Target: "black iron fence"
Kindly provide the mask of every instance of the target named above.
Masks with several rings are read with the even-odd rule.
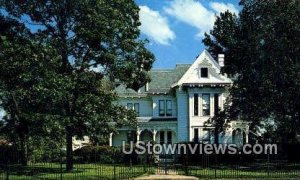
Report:
[[[19,151],[2,151],[0,154],[0,179],[15,180],[19,180],[52,179],[89,179],[112,179],[116,180],[121,179],[129,179],[149,173],[155,173],[155,166],[150,163],[143,163],[134,159],[131,160],[130,157],[118,157],[121,155],[116,153],[109,155],[100,153],[95,151],[93,152],[85,153],[75,152],[73,159],[74,168],[70,171],[66,171],[65,153],[57,154],[55,156],[51,156],[43,154],[27,155],[27,165],[23,165],[21,154]]]
[[[155,161],[154,155],[146,155],[142,156],[132,155],[125,156],[120,152],[111,153],[105,149],[101,149],[98,151],[78,151],[74,153],[74,169],[71,171],[66,171],[65,153],[52,154],[38,153],[32,154],[28,154],[27,159],[27,165],[22,165],[21,155],[18,151],[8,150],[0,152],[0,179],[22,180],[33,179],[47,179],[51,180],[58,179],[112,179],[116,180],[121,179],[132,179],[136,177],[148,174],[173,174],[186,175],[209,179],[210,178],[250,178],[254,179],[261,178],[300,178],[300,163],[284,156],[278,155],[250,156],[238,155],[191,155],[169,156],[160,156],[159,161]]]

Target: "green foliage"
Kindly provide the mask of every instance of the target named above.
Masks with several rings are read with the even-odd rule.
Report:
[[[86,146],[82,148],[75,151],[74,154],[78,159],[80,161],[89,163],[94,162],[100,162],[106,164],[106,163],[110,164],[115,163],[123,163],[124,161],[124,155],[121,150],[122,149],[114,147],[108,146]]]
[[[299,1],[290,0],[286,1],[271,1],[243,0],[240,2],[242,9],[238,17],[227,12],[223,13],[218,17],[214,27],[210,34],[206,34],[203,42],[207,46],[209,51],[216,56],[219,53],[224,53],[226,57],[224,72],[234,78],[234,84],[230,91],[230,99],[232,106],[227,108],[226,112],[228,120],[239,116],[244,120],[253,121],[251,130],[258,131],[257,126],[264,126],[271,118],[273,121],[273,126],[277,127],[276,133],[280,134],[282,141],[288,142],[295,142],[300,123],[300,95],[299,91],[300,79],[300,63],[299,59],[300,35],[300,14]]]
[[[14,127],[24,142],[30,135],[38,137],[37,133],[33,130],[33,126],[40,133],[45,133],[50,136],[56,131],[58,135],[66,137],[67,159],[67,169],[72,170],[72,136],[90,135],[95,142],[102,142],[108,139],[109,133],[115,131],[118,126],[127,125],[136,126],[135,114],[113,103],[116,99],[116,94],[106,85],[107,80],[111,82],[118,81],[136,90],[150,80],[146,72],[151,69],[154,57],[145,47],[146,41],[139,39],[139,7],[131,0],[122,0],[118,1],[100,0],[83,1],[79,0],[49,1],[37,1],[0,0],[1,13],[5,12],[9,15],[0,16],[4,19],[15,19],[10,25],[11,29],[7,30],[3,31],[0,56],[1,60],[1,80],[4,92],[14,92],[13,97],[3,94],[3,102],[9,105],[13,104],[16,108],[13,112],[17,112],[18,116],[7,116],[5,122],[16,122],[10,117],[17,117],[22,116],[22,123],[18,123],[18,127],[4,124],[7,129]],[[14,43],[19,35],[20,43]],[[29,31],[28,27],[38,30]],[[10,107],[4,106],[5,111]],[[27,41],[22,42],[23,38]]]

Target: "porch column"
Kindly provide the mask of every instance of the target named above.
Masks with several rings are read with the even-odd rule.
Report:
[[[112,146],[113,144],[113,140],[112,139],[113,133],[110,133],[109,138],[109,146]]]
[[[153,135],[153,142],[157,141],[156,140],[156,135],[158,131],[156,130],[154,130],[152,131]]]
[[[136,132],[137,138],[137,142],[141,141],[140,140],[140,135],[142,131],[143,130],[138,129]]]
[[[248,138],[249,132],[245,132],[245,137],[246,145],[248,142]]]

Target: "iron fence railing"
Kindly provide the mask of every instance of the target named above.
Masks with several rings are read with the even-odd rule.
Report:
[[[123,161],[117,160],[120,157],[116,155],[111,155],[111,162],[107,161],[103,161],[104,157],[101,153],[77,154],[74,157],[74,167],[72,171],[66,171],[66,164],[64,154],[58,154],[53,156],[43,155],[28,158],[27,165],[22,165],[20,153],[12,151],[10,152],[0,153],[0,179],[7,180],[48,179],[46,180],[97,179],[105,179],[110,180],[129,179],[148,174],[176,174],[193,176],[206,179],[215,178],[227,178],[231,179],[242,178],[250,178],[254,179],[261,178],[300,178],[300,163],[290,161],[276,158],[275,156],[264,159],[253,159],[250,161],[241,156],[236,156],[235,160],[229,161],[224,159],[217,155],[207,156],[202,156],[198,159],[193,157],[185,157],[180,159],[173,157],[166,159],[161,158],[159,162],[150,161],[151,158],[137,157],[138,160],[133,160],[129,158]],[[105,158],[108,158],[106,154]]]

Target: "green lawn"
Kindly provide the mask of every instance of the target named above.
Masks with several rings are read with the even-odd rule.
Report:
[[[299,179],[300,177],[300,171],[298,170],[269,170],[269,172],[266,170],[253,170],[249,169],[245,170],[229,169],[198,169],[194,168],[196,169],[190,169],[188,172],[189,175],[194,176],[201,178],[251,178],[255,179],[260,178],[295,178]],[[185,174],[185,172],[181,170],[181,171],[178,172],[181,174]]]
[[[150,174],[157,172],[157,167],[139,166],[135,165],[131,167],[124,165],[120,165],[112,166],[114,165],[94,164],[76,164],[74,169],[72,172],[68,172],[64,171],[65,167],[55,163],[42,163],[38,164],[34,164],[24,168],[20,166],[11,166],[10,169],[9,174],[0,171],[0,179],[6,179],[6,176],[9,175],[9,179],[15,180],[39,179],[52,180],[61,178],[65,180],[78,179],[113,179],[114,176],[116,180],[120,179],[126,179],[144,175],[147,173]],[[201,168],[194,166],[196,167],[189,167],[188,175],[195,176],[201,178],[230,178],[228,179],[237,178],[245,178],[249,179],[266,178],[295,178],[300,179],[300,169],[296,170],[288,169],[283,170],[283,169],[272,170],[266,171],[266,169],[259,169],[254,170],[250,169],[233,169],[228,168],[222,169],[211,169],[207,168],[205,169]],[[185,175],[186,172],[182,169],[178,167],[177,172],[179,174]],[[162,168],[159,172],[163,172]]]
[[[71,172],[65,172],[64,169],[66,167],[62,167],[63,171],[61,169],[61,165],[53,163],[44,163],[40,164],[29,165],[27,168],[22,168],[19,166],[14,167],[10,167],[9,179],[15,180],[36,179],[43,179],[47,180],[58,179],[62,178],[67,180],[70,179],[113,179],[114,176],[117,179],[127,179],[132,177],[136,177],[145,174],[145,167],[141,166],[131,166],[133,167],[123,165],[119,165],[113,166],[114,165],[92,164],[76,164],[74,170]],[[0,175],[0,179],[5,179],[8,173],[1,172]],[[152,171],[152,169],[154,173],[154,168],[147,167],[148,170]]]

